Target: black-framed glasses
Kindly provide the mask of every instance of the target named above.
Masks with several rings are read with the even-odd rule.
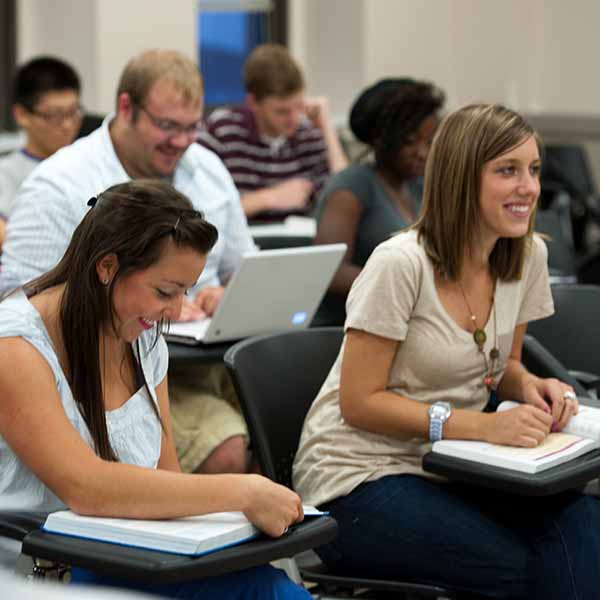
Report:
[[[28,112],[42,119],[52,126],[61,126],[66,120],[79,121],[83,118],[84,112],[84,105],[78,104],[66,110],[58,109],[52,109],[47,111],[43,111],[35,109],[32,109]]]
[[[150,112],[146,107],[139,103],[135,103],[148,117],[153,125],[162,131],[166,136],[171,137],[184,133],[186,136],[196,138],[202,126],[202,119],[199,119],[191,124],[185,125],[169,119],[164,119],[157,117]]]

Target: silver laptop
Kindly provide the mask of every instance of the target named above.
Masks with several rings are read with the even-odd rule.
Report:
[[[250,336],[304,328],[308,327],[321,300],[346,250],[346,244],[331,244],[271,250],[257,251],[245,254],[239,267],[226,287],[225,292],[212,318],[189,322],[171,322],[167,340],[193,345],[201,343],[207,344],[238,339]]]

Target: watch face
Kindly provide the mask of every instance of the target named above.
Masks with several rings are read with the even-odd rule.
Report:
[[[436,418],[441,418],[445,417],[450,413],[451,409],[449,403],[436,403],[431,406],[429,410],[430,416]]]

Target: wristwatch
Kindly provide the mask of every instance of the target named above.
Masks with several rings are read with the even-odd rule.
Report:
[[[448,420],[452,413],[451,403],[438,401],[431,405],[428,410],[429,420],[429,439],[433,442],[441,440],[443,437],[443,424]]]

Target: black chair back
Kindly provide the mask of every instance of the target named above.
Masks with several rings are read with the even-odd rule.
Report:
[[[225,354],[224,361],[232,377],[250,432],[253,448],[263,472],[268,477],[291,488],[291,467],[297,449],[305,415],[318,392],[338,354],[343,336],[343,328],[312,328],[305,330],[247,339],[231,347]]]
[[[555,307],[555,314],[543,320],[529,323],[528,332],[553,354],[568,370],[583,371],[600,377],[600,355],[598,351],[600,340],[600,286],[590,285],[553,285],[552,290]]]
[[[544,378],[549,378],[554,377],[572,386],[578,396],[586,396],[588,392],[556,357],[551,353],[535,338],[530,335],[526,335],[524,339],[522,351],[522,362],[530,372],[539,377]]]
[[[546,242],[548,249],[548,264],[550,269],[564,276],[575,274],[577,270],[577,257],[573,237],[573,231],[570,208],[570,197],[564,192],[558,192],[548,207],[537,211],[535,225],[535,231],[549,236]]]
[[[305,416],[322,385],[339,352],[343,336],[342,327],[324,327],[247,339],[233,346],[225,354],[224,361],[234,383],[248,426],[254,451],[264,474],[273,480],[291,487],[291,468],[298,445]],[[357,597],[356,590],[370,590],[396,598],[479,598],[466,592],[454,593],[433,584],[343,576],[332,573],[312,552],[299,558],[300,575],[306,580],[318,584],[325,592],[325,596],[332,597],[341,591],[342,597]]]

